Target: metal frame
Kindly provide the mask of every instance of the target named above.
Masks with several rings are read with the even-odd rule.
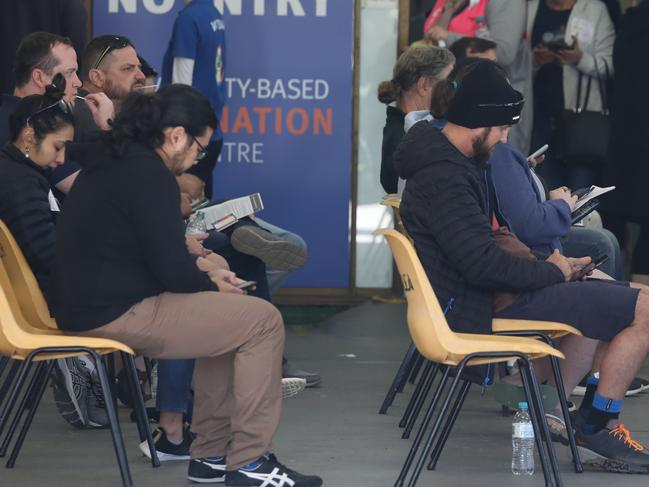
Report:
[[[123,486],[130,487],[133,483],[119,421],[111,383],[108,377],[103,359],[94,349],[85,347],[44,347],[32,351],[26,358],[19,363],[19,370],[16,377],[7,377],[6,381],[14,382],[8,397],[0,413],[0,437],[8,422],[35,358],[41,355],[86,353],[94,359],[99,377],[109,420],[112,438]],[[22,427],[6,465],[8,469],[13,468],[43,394],[54,363],[54,359],[41,361],[20,403],[0,448],[0,457],[5,456],[11,441],[26,409],[29,408],[29,412]],[[150,450],[152,466],[157,468],[160,464],[155,448],[136,371],[134,359],[130,354],[122,352],[123,365],[127,371],[131,392],[136,401],[135,408],[140,441],[147,441]]]

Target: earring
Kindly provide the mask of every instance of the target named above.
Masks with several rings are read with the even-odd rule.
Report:
[[[24,152],[25,158],[29,159],[30,155],[29,157],[29,147],[25,147],[25,154]]]

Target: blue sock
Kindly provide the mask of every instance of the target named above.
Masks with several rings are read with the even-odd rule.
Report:
[[[243,466],[242,469],[248,471],[253,471],[257,469],[263,462],[263,458],[261,456],[260,458],[250,463]]]
[[[591,407],[585,418],[585,422],[582,427],[583,432],[587,434],[592,434],[596,433],[605,427],[610,420],[618,418],[621,410],[622,400],[615,400],[601,396],[599,393],[595,392]]]
[[[599,374],[597,373],[594,375],[590,375],[587,380],[586,387],[586,391],[583,399],[581,404],[579,408],[579,413],[584,419],[588,416],[588,411],[592,408],[592,404],[593,400],[597,387],[599,383]]]

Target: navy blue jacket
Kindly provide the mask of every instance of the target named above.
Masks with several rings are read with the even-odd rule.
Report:
[[[512,232],[526,245],[536,252],[549,254],[555,249],[561,249],[560,238],[568,234],[571,224],[571,212],[567,203],[562,200],[546,200],[545,195],[540,194],[538,187],[534,182],[528,162],[522,153],[509,144],[498,144],[491,158],[492,178],[497,193],[500,209],[506,218]]]

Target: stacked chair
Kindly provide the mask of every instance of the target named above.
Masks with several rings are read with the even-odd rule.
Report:
[[[27,413],[6,465],[8,469],[14,466],[43,394],[56,359],[87,355],[95,361],[107,410],[112,438],[123,485],[129,487],[133,484],[117,413],[116,404],[104,362],[105,357],[113,353],[121,353],[135,405],[138,429],[141,441],[148,441],[154,468],[160,465],[155,449],[134,362],[134,351],[125,344],[112,340],[79,336],[58,330],[35,278],[15,240],[4,223],[0,220],[0,356],[0,377],[4,369],[10,368],[0,389],[0,458],[5,456],[23,417]],[[37,365],[26,390],[20,398],[33,365]]]
[[[381,406],[380,413],[385,414],[398,392],[402,392],[409,379],[414,383],[421,367],[423,369],[399,426],[405,428],[402,437],[408,439],[438,374],[441,378],[427,408],[395,486],[405,485],[413,463],[426,435],[427,439],[407,485],[411,487],[416,484],[428,456],[428,470],[434,470],[472,384],[466,368],[474,365],[497,364],[511,360],[518,361],[534,427],[537,446],[546,485],[563,486],[555,453],[545,418],[545,414],[532,360],[549,357],[565,420],[576,473],[583,471],[576,446],[557,358],[564,358],[554,347],[554,339],[569,334],[580,334],[578,330],[565,324],[549,322],[494,319],[492,325],[493,335],[455,333],[451,330],[408,235],[389,229],[383,229],[375,232],[385,237],[391,249],[403,283],[408,309],[408,327],[412,341],[403,359]],[[391,198],[387,204],[398,211],[400,202],[397,198]],[[450,381],[451,385],[445,396],[444,390]],[[434,414],[443,396],[441,408]]]

